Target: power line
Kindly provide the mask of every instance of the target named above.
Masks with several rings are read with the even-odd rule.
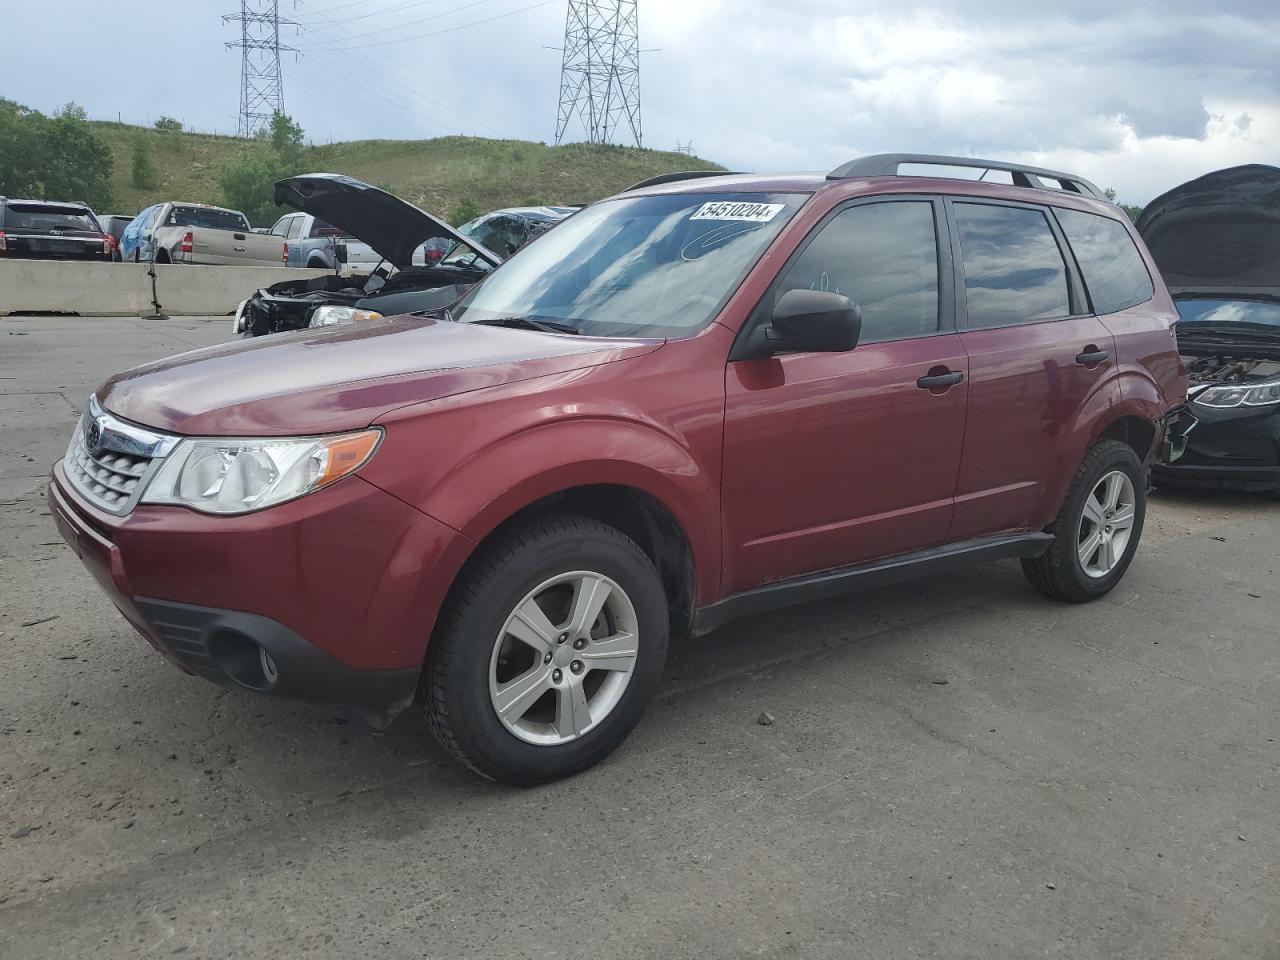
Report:
[[[227,49],[240,48],[242,57],[240,105],[238,135],[246,138],[269,126],[274,113],[284,113],[284,105],[280,57],[281,50],[290,51],[294,48],[280,45],[279,31],[281,23],[292,24],[279,18],[278,0],[241,0],[240,13],[224,15],[223,22],[238,22],[241,27],[241,40],[226,43]]]
[[[493,0],[473,0],[473,2],[427,17],[417,20],[400,23],[359,34],[351,34],[341,38],[323,38],[319,41],[321,44],[344,43],[350,40],[357,40],[392,31],[406,29],[424,23],[436,21],[443,17],[452,15],[492,1]],[[390,8],[388,12],[400,8]],[[437,2],[437,0],[428,0],[428,2]]]
[[[454,94],[455,100],[448,101],[429,96],[418,89],[418,84],[404,81],[390,74],[384,75],[391,85],[390,91],[382,87],[382,93],[392,92],[395,100],[379,95],[369,80],[370,73],[376,73],[378,64],[400,66],[420,75],[420,67],[411,67],[387,54],[381,54],[377,61],[370,61],[339,49],[335,50],[319,50],[315,52],[338,56],[358,69],[358,75],[362,77],[362,88],[412,117],[415,125],[421,121],[403,104],[403,96],[408,94],[433,107],[435,111],[449,114],[451,122],[457,123],[459,128],[484,129],[485,121],[477,123],[474,112],[480,112],[505,123],[512,123],[530,130],[536,129],[524,122],[505,115],[445,86],[433,77],[430,88]],[[306,0],[296,0],[304,6],[314,10]],[[466,112],[468,107],[473,113]]]
[[[435,31],[370,43],[331,47],[317,46],[305,48],[327,53],[332,50],[357,50],[384,46],[444,35],[472,27],[493,22],[546,6],[559,0],[540,0],[540,2],[482,19]]]
[[[639,96],[639,46],[637,0],[569,0],[563,49],[560,93],[555,142],[560,145],[573,116],[579,116],[590,143],[610,143],[619,124],[625,121],[637,146],[642,146],[642,129]]]

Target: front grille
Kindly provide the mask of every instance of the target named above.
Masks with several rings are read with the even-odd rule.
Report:
[[[102,409],[95,397],[91,396],[88,410],[77,426],[69,444],[63,464],[68,481],[75,491],[96,508],[117,515],[127,514],[138,500],[152,473],[179,442],[181,438],[155,432],[120,419]]]
[[[95,457],[88,452],[85,442],[83,429],[78,429],[69,450],[64,466],[67,476],[76,490],[97,507],[113,513],[125,513],[131,508],[137,496],[140,483],[152,463],[151,458],[103,450]]]

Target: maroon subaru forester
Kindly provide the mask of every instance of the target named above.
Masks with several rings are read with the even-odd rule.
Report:
[[[989,161],[890,154],[855,160],[824,176],[678,175],[654,179],[585,209],[521,251],[447,310],[231,343],[136,368],[101,386],[54,471],[48,498],[59,529],[126,618],[161,653],[186,672],[248,690],[354,706],[383,723],[416,700],[443,746],[482,775],[521,785],[586,769],[618,746],[636,724],[659,680],[669,638],[703,633],[739,616],[982,561],[1019,557],[1033,586],[1065,602],[1101,598],[1125,575],[1143,532],[1148,472],[1187,386],[1171,329],[1177,314],[1127,216],[1079,176]],[[904,163],[986,169],[1007,183],[902,175]]]

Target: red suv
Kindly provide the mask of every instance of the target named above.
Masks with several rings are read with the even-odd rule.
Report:
[[[654,179],[585,209],[522,250],[446,311],[238,342],[139,367],[102,385],[54,471],[48,498],[60,530],[127,619],[179,668],[226,685],[358,707],[383,722],[417,700],[442,744],[482,775],[522,785],[557,778],[599,762],[634,728],[658,682],[669,639],[707,632],[734,617],[982,561],[1018,557],[1036,588],[1063,601],[1090,601],[1113,589],[1135,554],[1144,521],[1148,471],[1187,385],[1173,339],[1174,305],[1128,219],[1089,182],[1068,174],[987,161],[891,154],[852,161],[826,176],[687,175]],[[900,174],[908,162],[1004,171],[1009,184]]]

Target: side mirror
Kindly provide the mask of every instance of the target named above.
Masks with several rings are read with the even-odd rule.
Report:
[[[860,308],[847,297],[833,292],[798,289],[788,291],[778,298],[768,323],[756,325],[748,337],[735,346],[731,360],[755,359],[787,352],[848,352],[857,346],[861,330],[862,316]]]

